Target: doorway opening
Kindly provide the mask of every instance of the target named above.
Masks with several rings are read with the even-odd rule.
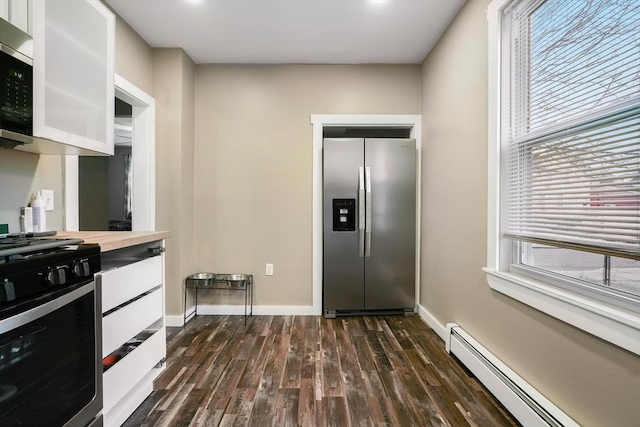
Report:
[[[114,79],[116,100],[115,139],[113,166],[116,170],[112,182],[116,182],[115,176],[119,176],[112,192],[113,204],[109,200],[109,157],[89,157],[65,156],[64,178],[65,182],[65,229],[70,231],[77,230],[108,230],[110,226],[112,230],[155,231],[155,99],[117,74]]]
[[[114,146],[114,155],[109,157],[101,156],[83,156],[79,158],[78,168],[79,178],[78,186],[79,198],[79,230],[114,231],[132,231],[132,225],[132,146],[133,140],[132,117],[132,106],[124,101],[116,97],[115,102]]]
[[[421,162],[421,115],[312,115],[310,119],[313,130],[313,146],[312,150],[313,162],[313,216],[313,224],[312,301],[311,311],[314,315],[322,315],[323,251],[323,217],[322,164],[323,140],[326,135],[335,136],[336,133],[344,135],[358,134],[370,132],[378,132],[383,129],[394,132],[408,132],[409,137],[416,140],[417,162],[416,167],[416,252],[415,275],[416,279],[415,292],[415,300],[418,305],[421,298],[419,294],[420,262],[420,250]]]

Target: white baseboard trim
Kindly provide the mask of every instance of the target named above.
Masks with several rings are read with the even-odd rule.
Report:
[[[185,317],[185,323],[192,319],[196,315],[196,311],[195,306],[187,310]]]
[[[308,316],[317,315],[313,306],[253,306],[253,315],[289,315]],[[198,306],[198,315],[244,315],[244,305],[216,305],[204,304]],[[165,315],[165,325],[169,327],[182,327],[185,323],[185,318],[181,315],[174,316]],[[186,320],[187,322],[195,316],[195,306],[187,310]]]
[[[312,306],[253,306],[253,315],[316,315]],[[203,315],[244,315],[244,305],[198,305],[198,314]],[[446,341],[447,333],[445,326],[439,323],[422,305],[418,305],[418,313],[423,320],[434,330],[443,341]],[[165,318],[165,325],[171,327],[179,327],[185,324],[183,315],[173,316],[166,315]],[[187,322],[195,315],[195,308],[193,307],[187,311]]]
[[[184,318],[182,315],[176,316],[172,316],[166,315],[165,318],[165,326],[170,327],[180,327],[184,325]]]
[[[314,308],[313,306],[271,306],[266,305],[262,306],[253,306],[253,315],[315,315]],[[216,305],[204,304],[202,305],[198,305],[198,315],[244,315],[244,305]]]
[[[172,327],[181,327],[192,318],[195,314],[195,307],[190,307],[187,311],[185,316],[180,315],[176,316],[172,316],[166,315],[165,318],[165,326]],[[187,318],[185,322],[185,317]]]
[[[447,338],[447,331],[445,326],[439,323],[435,317],[422,306],[423,305],[418,304],[418,313],[423,320],[435,331],[442,340],[446,342]]]

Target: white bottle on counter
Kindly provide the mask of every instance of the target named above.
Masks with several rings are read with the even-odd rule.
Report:
[[[21,214],[20,217],[21,225],[20,223],[21,232],[25,233],[29,233],[33,232],[33,218],[32,207],[21,207],[20,210]]]
[[[42,196],[40,191],[38,191],[35,198],[31,204],[32,209],[33,227],[33,232],[39,232],[46,231],[46,219],[45,202]]]

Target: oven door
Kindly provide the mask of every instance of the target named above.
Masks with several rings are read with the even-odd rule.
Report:
[[[87,426],[101,413],[102,404],[101,346],[100,293],[95,281],[76,285],[67,291],[43,296],[38,306],[0,321],[0,426]]]

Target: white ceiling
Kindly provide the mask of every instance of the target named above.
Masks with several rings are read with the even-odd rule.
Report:
[[[420,63],[466,0],[199,0],[106,0],[109,5],[153,47],[182,47],[196,63]]]

